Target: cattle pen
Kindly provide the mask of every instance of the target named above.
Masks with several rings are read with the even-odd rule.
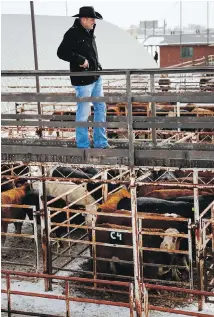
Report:
[[[14,295],[22,300],[25,296],[66,302],[60,316],[72,316],[72,308],[75,302],[96,304],[126,308],[131,316],[150,315],[154,311],[184,315],[207,317],[213,315],[202,311],[206,302],[213,303],[214,215],[214,145],[213,91],[205,90],[178,89],[166,92],[159,91],[158,83],[161,73],[176,78],[176,85],[184,78],[194,77],[198,87],[201,74],[213,74],[214,67],[150,70],[116,70],[99,72],[102,76],[121,77],[125,83],[122,90],[111,91],[109,87],[105,97],[81,98],[81,101],[106,101],[107,107],[116,108],[119,103],[124,105],[125,112],[107,114],[107,123],[85,122],[80,125],[86,127],[105,126],[113,135],[109,142],[114,145],[115,149],[76,149],[73,131],[77,125],[74,114],[54,114],[57,104],[66,103],[64,107],[80,99],[66,92],[55,93],[41,92],[37,84],[37,92],[7,90],[2,92],[2,102],[20,104],[25,111],[2,114],[2,177],[6,177],[4,184],[25,179],[31,184],[32,190],[38,192],[39,206],[32,200],[24,204],[32,216],[29,220],[5,217],[1,221],[11,223],[22,222],[24,232],[17,234],[10,228],[9,232],[1,232],[6,239],[2,264],[3,291],[6,305],[2,311],[10,316],[16,315],[43,316],[59,316],[58,309],[49,311],[24,310],[17,306]],[[40,77],[69,77],[70,71],[2,71],[2,78],[36,78],[38,85]],[[43,280],[45,292],[15,288],[14,283],[28,282],[33,284]],[[184,243],[172,249],[163,246],[164,236]],[[189,305],[198,301],[198,313],[178,305]],[[139,88],[146,79],[149,90],[133,88],[132,82],[136,83],[136,76]],[[138,103],[140,110],[135,114],[132,107],[132,103]],[[195,109],[203,107],[203,111],[191,112],[186,105]],[[49,104],[52,114],[41,112]],[[156,110],[164,104],[164,115]],[[120,199],[111,200],[120,191]],[[54,292],[58,284],[61,288],[58,293]],[[51,132],[59,132],[58,136],[51,136]],[[119,208],[121,197],[125,203]],[[146,111],[142,111],[142,105],[147,105]],[[169,233],[168,228],[177,229]],[[64,234],[56,234],[61,229]],[[3,203],[2,208],[9,207]],[[10,205],[12,209],[18,206]]]

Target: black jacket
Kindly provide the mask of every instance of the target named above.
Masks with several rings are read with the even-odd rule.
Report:
[[[70,70],[74,72],[87,71],[97,71],[102,69],[98,61],[98,54],[95,40],[94,31],[96,25],[94,25],[94,28],[88,32],[81,24],[79,19],[75,19],[73,26],[66,32],[62,41],[57,51],[57,56],[61,59],[65,61],[70,62]],[[79,77],[70,76],[72,85],[77,86],[81,86],[88,85],[96,81],[99,76],[85,76]],[[84,63],[85,59],[87,59],[89,63],[89,68],[85,69],[79,66]]]

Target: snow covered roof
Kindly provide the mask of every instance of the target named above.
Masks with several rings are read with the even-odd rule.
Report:
[[[205,33],[201,34],[182,34],[181,39],[182,46],[183,45],[203,45],[214,43],[214,33],[210,33],[209,35],[209,39],[207,38],[207,34]],[[160,45],[180,45],[180,34],[173,34],[171,35],[165,35],[163,39],[160,43]]]
[[[97,24],[95,32],[99,56],[100,61],[103,69],[140,68],[156,68],[157,66],[153,58],[141,44],[133,37],[125,31],[114,25],[102,20],[97,20]],[[32,34],[31,19],[30,15],[2,15],[2,62],[1,66],[3,70],[15,69],[34,69]],[[69,69],[68,63],[61,60],[57,57],[56,52],[65,32],[72,26],[75,18],[60,16],[35,16],[38,53],[39,69]]]
[[[165,40],[164,39],[164,36],[160,36],[160,35],[158,36],[150,36],[145,39],[142,43],[144,45],[159,45],[161,41]]]

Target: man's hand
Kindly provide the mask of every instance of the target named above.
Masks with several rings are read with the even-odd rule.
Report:
[[[83,65],[78,65],[81,67],[85,68],[89,68],[89,63],[87,59],[86,59]]]

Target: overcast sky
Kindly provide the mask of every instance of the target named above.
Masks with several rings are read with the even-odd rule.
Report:
[[[71,16],[79,12],[79,7],[84,6],[94,6],[95,10],[101,13],[105,20],[118,26],[128,28],[132,23],[137,25],[139,21],[148,20],[159,20],[159,25],[163,26],[163,20],[166,18],[167,26],[172,27],[180,25],[180,1],[176,1],[172,0],[168,1],[155,1],[131,0],[127,1],[121,0],[102,0],[92,1],[73,0],[71,1],[67,1],[67,13]],[[188,1],[182,0],[182,25],[186,26],[191,23],[200,24],[207,26],[208,22],[210,27],[214,27],[214,1],[209,1],[209,13],[207,16],[207,1]],[[66,15],[66,1],[42,1],[36,0],[34,3],[35,14],[42,15]],[[1,1],[1,14],[30,14],[30,1]]]

